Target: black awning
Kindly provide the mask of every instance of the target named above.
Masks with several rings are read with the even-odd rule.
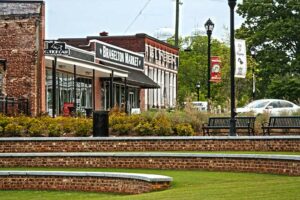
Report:
[[[134,85],[139,86],[142,88],[159,88],[161,87],[150,78],[143,73],[142,71],[131,69],[127,69],[125,70],[129,72],[128,75],[127,82],[130,84]]]

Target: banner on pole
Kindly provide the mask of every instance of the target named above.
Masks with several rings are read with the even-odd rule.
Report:
[[[236,66],[235,71],[235,77],[238,78],[244,78],[246,77],[247,69],[247,65],[246,48],[246,41],[244,40],[239,39],[235,39],[235,62]]]
[[[221,81],[221,61],[219,57],[220,56],[211,56],[211,75],[210,82],[214,82],[217,83]]]

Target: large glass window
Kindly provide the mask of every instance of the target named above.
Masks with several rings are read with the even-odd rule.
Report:
[[[57,114],[63,114],[65,104],[72,104],[76,103],[76,107],[77,111],[85,113],[87,109],[92,109],[92,79],[84,77],[76,77],[76,101],[74,98],[75,94],[74,87],[74,75],[71,73],[60,72],[58,71],[56,75],[56,108]],[[47,112],[52,116],[52,105],[53,97],[52,99],[53,94],[52,85],[52,70],[46,70],[46,89],[47,93],[46,95],[47,103],[46,108],[47,106]]]
[[[118,106],[120,108],[124,108],[125,106],[125,87],[123,83],[114,83],[113,86],[114,90],[113,95],[114,93],[113,99],[114,97],[114,106]],[[128,92],[127,97],[128,95],[127,107],[129,112],[131,109],[132,108],[139,108],[140,106],[140,100],[139,96],[140,94],[140,89],[135,87],[132,87],[128,86]],[[105,91],[104,92],[105,95],[103,105],[104,109],[110,109],[110,97],[111,99],[110,92],[110,83],[109,81],[105,81],[104,84]]]

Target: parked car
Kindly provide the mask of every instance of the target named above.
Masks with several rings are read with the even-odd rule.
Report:
[[[300,111],[300,106],[297,105],[289,101],[277,99],[262,99],[260,100],[256,100],[241,108],[237,108],[237,113],[241,113],[252,112],[256,115],[262,114],[264,113],[268,113],[272,116],[276,116],[281,114],[290,114],[294,112]]]

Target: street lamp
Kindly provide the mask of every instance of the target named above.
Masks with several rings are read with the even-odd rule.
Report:
[[[234,9],[236,5],[236,0],[228,0],[228,4],[230,8],[230,50],[230,60],[231,70],[230,74],[231,80],[231,110],[230,129],[230,136],[236,136],[236,123],[235,114],[236,116],[235,107],[235,82],[234,78],[235,70],[235,53],[234,34]]]
[[[214,28],[214,23],[210,20],[212,19],[208,19],[206,23],[205,22],[205,27],[207,31],[208,41],[208,64],[207,85],[208,89],[207,94],[208,107],[208,111],[210,111],[210,95],[211,97],[210,92],[210,73],[211,69],[210,71],[211,65],[210,67],[211,60],[210,62],[211,56],[211,38],[212,32]]]
[[[197,98],[198,96],[197,100],[200,101],[200,95],[199,97],[200,87],[201,87],[200,82],[197,82],[196,86],[197,90]]]
[[[252,70],[252,100],[256,99],[255,98],[255,89],[256,91],[255,82],[255,72],[254,68],[255,70],[255,65],[253,65]],[[253,59],[255,59],[257,54],[257,51],[255,47],[253,45],[250,49],[250,52]]]

